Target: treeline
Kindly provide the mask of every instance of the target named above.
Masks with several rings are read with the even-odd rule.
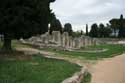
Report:
[[[115,34],[116,35],[118,31],[118,33],[117,37],[121,38],[124,37],[125,37],[125,19],[123,18],[123,14],[122,16],[121,14],[120,19],[115,19],[115,18],[110,20],[109,23],[110,21],[111,27],[113,30],[113,31]]]
[[[88,36],[95,37],[102,37],[100,38],[109,37],[111,36],[112,30],[109,24],[106,25],[106,26],[103,24],[102,23],[98,25],[95,23],[91,26],[91,29],[88,35]]]
[[[89,33],[88,29],[88,24],[86,24],[86,36],[95,37],[101,38],[112,37],[120,37],[118,38],[123,37],[125,37],[125,19],[123,18],[123,14],[122,16],[121,14],[120,19],[112,19],[105,25],[102,23],[99,24],[99,25],[96,23],[95,23],[91,25],[91,29]],[[81,31],[74,32],[72,29],[72,25],[70,23],[66,23],[63,28],[62,25],[60,21],[59,22],[59,18],[58,20],[53,12],[50,24],[50,34],[52,34],[52,31],[60,31],[61,33],[66,32],[68,32],[70,36],[77,37],[78,37],[84,34],[84,33],[81,29]]]
[[[53,31],[60,31],[61,35],[63,32],[68,32],[71,37],[73,33],[72,26],[70,23],[66,23],[64,26],[64,29],[59,19],[57,19],[54,13],[53,13],[51,17],[50,25],[49,29],[49,33],[52,34]]]
[[[60,31],[61,34],[65,32],[68,32],[69,36],[75,37],[79,37],[85,33],[81,30],[82,31],[73,31],[72,26],[70,23],[66,23],[65,22],[64,27],[62,25],[59,19],[56,18],[54,14],[54,19],[52,19],[50,24],[49,31],[50,35],[51,35],[53,31]]]
[[[52,12],[51,19],[49,28],[49,32],[51,35],[53,31],[60,31],[61,34],[65,32],[68,32],[69,36],[75,37],[79,37],[85,33],[81,30],[82,31],[73,31],[71,23],[65,23],[64,26],[62,25],[59,19],[57,19],[55,14],[53,13]]]
[[[92,37],[102,37],[100,38],[109,37],[113,37],[124,38],[125,36],[125,19],[123,18],[123,14],[122,16],[121,14],[120,19],[112,19],[108,22],[111,23],[106,25],[106,26],[103,24],[102,23],[98,25],[96,23],[91,26],[91,29],[88,35]]]

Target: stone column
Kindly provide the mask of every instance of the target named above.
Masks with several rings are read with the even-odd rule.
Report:
[[[62,41],[63,39],[62,43],[63,41],[63,47],[64,47],[68,48],[69,46],[69,34],[66,32],[64,32],[62,36]]]
[[[58,43],[56,44],[61,45],[61,35],[60,31],[53,31],[52,34],[53,39],[52,37],[53,41],[53,42]]]

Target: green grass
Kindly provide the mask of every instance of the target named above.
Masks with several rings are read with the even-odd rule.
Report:
[[[12,40],[11,46],[12,44],[12,49],[15,50],[15,48],[18,48],[16,47],[21,48],[19,47],[25,48],[29,48],[27,47],[32,48],[33,48],[33,46],[29,44],[23,44],[17,40]],[[0,50],[2,48],[3,42],[0,41]]]
[[[91,83],[91,79],[92,77],[90,73],[87,73],[84,77],[84,78],[81,83]]]
[[[96,48],[101,49],[109,49],[107,51],[103,52],[92,53],[84,52],[79,52],[75,51],[69,52],[71,51],[67,51],[55,50],[57,51],[50,49],[40,49],[43,50],[53,52],[58,53],[59,56],[59,54],[62,55],[60,54],[64,55],[76,57],[80,57],[78,56],[85,58],[85,59],[94,60],[105,58],[109,58],[123,53],[124,51],[125,53],[125,46],[121,45],[110,45],[104,44],[106,45],[91,46],[88,48],[94,48],[98,49]]]
[[[30,48],[34,47],[33,46],[29,44],[23,44],[20,42],[16,40],[13,40],[12,43],[12,47],[14,48],[18,47],[27,48],[29,47]]]
[[[68,77],[72,76],[72,74],[76,73],[74,72],[80,71],[80,69],[81,67],[75,64],[70,63],[62,60],[50,59],[39,56],[34,56],[29,59],[27,59],[23,58],[25,59],[12,58],[14,57],[10,58],[4,58],[0,59],[0,83],[59,83],[61,82]]]

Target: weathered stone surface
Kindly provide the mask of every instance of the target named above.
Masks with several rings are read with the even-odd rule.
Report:
[[[84,75],[87,73],[87,69],[83,68],[82,67],[81,71],[76,73],[71,77],[63,81],[62,83],[81,83],[82,79],[84,79]]]
[[[62,36],[62,46],[68,48],[69,46],[69,34],[66,32],[64,32]]]
[[[61,42],[61,35],[59,31],[53,31],[52,34],[52,41],[58,43],[60,46]]]
[[[39,45],[40,47],[44,47],[42,46],[47,47],[51,47],[58,48],[66,50],[75,49],[80,49],[82,47],[86,47],[87,46],[99,44],[99,40],[98,42],[97,39],[94,39],[87,36],[83,36],[75,38],[74,38],[70,36],[69,35],[67,32],[65,32],[62,34],[58,31],[53,31],[51,36],[48,32],[40,36],[32,37],[27,41],[30,42],[32,44]]]

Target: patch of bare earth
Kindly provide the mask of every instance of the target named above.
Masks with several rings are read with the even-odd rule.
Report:
[[[90,83],[125,83],[125,54],[119,56],[117,56],[113,58],[104,60],[105,61],[99,61],[98,64],[97,64],[93,67],[92,78],[92,82]]]

